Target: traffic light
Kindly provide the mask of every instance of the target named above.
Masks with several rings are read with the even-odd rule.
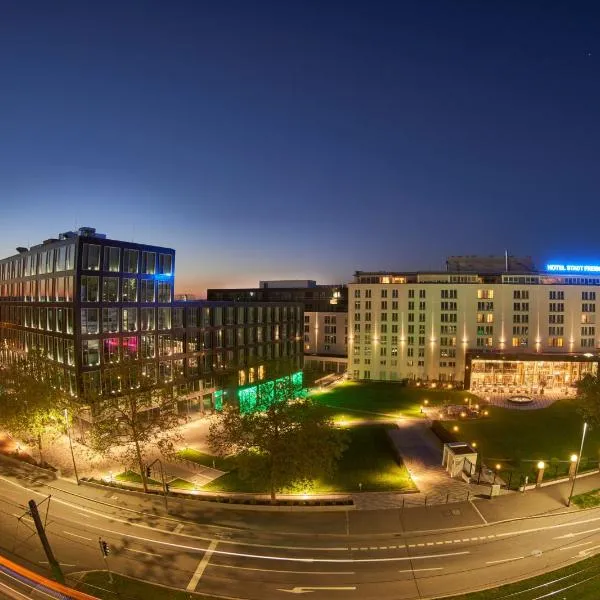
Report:
[[[146,471],[146,477],[149,478],[151,477],[151,468],[150,466],[146,466],[145,473]]]
[[[165,488],[167,493],[171,492],[170,491],[170,487],[169,483],[166,483],[165,481]]]
[[[99,538],[99,545],[102,553],[104,557],[108,556],[110,552],[110,548],[107,542],[101,538]]]

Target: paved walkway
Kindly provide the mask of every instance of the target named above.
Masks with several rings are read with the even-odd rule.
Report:
[[[558,400],[573,397],[573,392],[560,390],[555,391],[551,390],[546,392],[542,395],[538,394],[533,394],[525,392],[521,394],[516,392],[506,393],[489,393],[478,390],[472,392],[491,404],[497,406],[514,410],[534,410],[546,408]],[[533,402],[525,404],[519,404],[509,401],[510,398],[515,396],[524,396],[532,398]]]

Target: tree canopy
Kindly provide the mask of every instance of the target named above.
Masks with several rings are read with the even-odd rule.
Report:
[[[209,442],[212,450],[222,456],[235,453],[236,464],[241,477],[267,486],[273,500],[282,489],[309,487],[315,479],[332,474],[335,470],[338,461],[347,445],[347,433],[337,428],[323,408],[308,400],[291,401],[282,400],[272,403],[261,412],[241,413],[237,406],[227,406],[211,426],[209,433]]]
[[[146,383],[138,365],[125,364],[103,372],[102,389],[108,393],[89,399],[93,415],[90,432],[91,436],[90,443],[94,449],[104,454],[110,454],[114,450],[118,450],[125,461],[139,468],[144,489],[147,492],[147,480],[145,470],[147,454],[151,447],[155,447],[167,458],[175,452],[175,444],[182,438],[177,427],[187,419],[178,413],[176,400],[170,388],[156,388],[150,383]]]
[[[595,427],[600,426],[600,376],[588,374],[578,382],[577,386],[579,402],[579,411],[583,418],[590,426]]]

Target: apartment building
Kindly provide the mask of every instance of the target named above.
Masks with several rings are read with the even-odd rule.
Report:
[[[572,386],[584,373],[597,371],[599,336],[596,323],[597,302],[600,298],[600,268],[581,265],[550,265],[544,270],[521,271],[527,260],[507,256],[502,262],[496,257],[464,257],[451,257],[452,270],[437,272],[356,272],[353,284],[349,284],[349,375],[356,380],[415,380],[464,383],[473,389],[514,388],[544,389]]]
[[[108,239],[91,228],[82,228],[77,232],[67,232],[30,248],[17,248],[17,254],[0,261],[0,358],[6,360],[33,347],[42,348],[47,357],[59,366],[64,389],[73,395],[82,398],[100,394],[118,393],[126,383],[117,374],[120,363],[135,361],[147,381],[169,385],[191,410],[203,409],[205,405],[218,405],[228,389],[230,398],[239,400],[241,391],[292,374],[299,391],[302,386],[302,304],[285,302],[222,302],[174,300],[175,249]]]

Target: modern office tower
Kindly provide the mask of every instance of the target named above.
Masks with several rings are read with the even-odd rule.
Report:
[[[515,389],[538,391],[571,387],[583,374],[597,371],[599,337],[596,322],[597,294],[600,290],[600,267],[581,265],[548,265],[545,271],[519,269],[529,260],[506,257],[455,257],[447,262],[450,270],[437,272],[356,272],[353,284],[349,284],[349,375],[356,380],[397,380],[410,379],[439,382],[460,382],[473,389],[509,391]]]
[[[249,387],[296,372],[295,382],[301,384],[302,354],[302,306],[297,303],[245,303],[194,301],[174,301],[175,253],[173,249],[107,239],[92,228],[82,228],[77,232],[67,232],[30,248],[17,248],[18,254],[0,261],[0,342],[3,360],[34,347],[42,348],[49,359],[61,367],[64,389],[82,399],[98,394],[118,393],[124,384],[116,374],[121,363],[135,361],[149,381],[169,385],[191,410],[203,408],[205,404],[218,404],[227,390],[234,399],[238,388]]]
[[[235,289],[209,289],[207,293],[208,300],[301,302],[304,310],[303,337],[306,368],[330,372],[345,372],[347,368],[348,328],[347,318],[348,298],[348,290],[346,285],[319,285],[313,280],[280,280],[278,281],[260,281],[258,288]]]

